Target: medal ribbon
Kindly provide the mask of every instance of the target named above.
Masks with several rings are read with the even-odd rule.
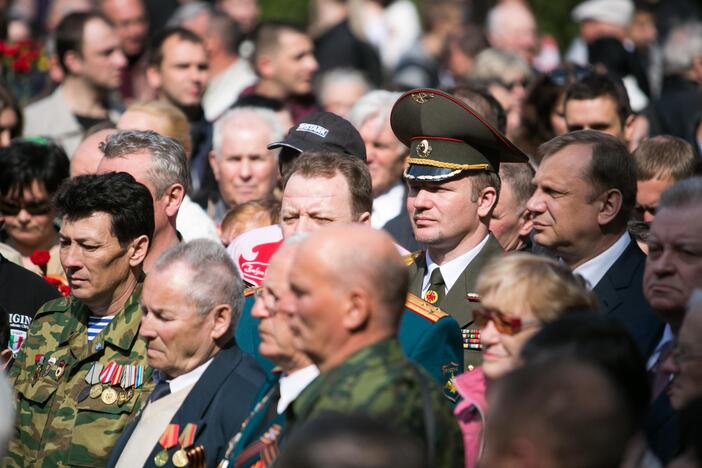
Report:
[[[103,369],[102,370],[99,375],[99,381],[102,383],[107,383],[110,381],[111,377],[115,371],[116,363],[112,361]]]
[[[144,369],[142,365],[137,365],[135,383],[134,381],[134,386],[135,388],[139,388],[143,383],[144,375]]]
[[[178,441],[179,425],[177,424],[169,424],[163,434],[159,440],[159,444],[166,450],[171,447],[175,446]]]
[[[197,425],[192,423],[188,423],[184,428],[180,436],[179,440],[181,448],[185,449],[193,444],[197,427]]]
[[[122,365],[115,365],[115,368],[113,374],[111,375],[110,382],[113,386],[115,386],[119,384],[121,380],[122,374],[123,376],[124,366]]]

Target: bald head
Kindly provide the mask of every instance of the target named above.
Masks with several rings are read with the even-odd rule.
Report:
[[[290,275],[290,283],[295,304],[291,309],[291,327],[299,345],[321,369],[328,368],[340,363],[349,355],[381,340],[396,335],[408,287],[408,276],[407,269],[388,234],[363,225],[354,224],[329,226],[318,230],[301,243],[295,257]]]
[[[70,171],[70,176],[75,177],[88,174],[96,174],[98,166],[103,154],[99,147],[100,143],[104,142],[109,135],[116,133],[117,129],[104,129],[96,132],[86,137],[81,143],[75,151],[71,160]]]

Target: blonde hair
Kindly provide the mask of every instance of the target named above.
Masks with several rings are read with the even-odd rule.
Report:
[[[147,114],[158,119],[165,124],[165,128],[162,134],[176,140],[183,146],[185,154],[189,159],[192,149],[192,143],[190,135],[189,123],[184,113],[179,109],[170,103],[154,100],[134,103],[127,108],[127,112],[139,112]]]
[[[475,288],[481,297],[491,296],[497,298],[498,308],[503,312],[510,315],[516,314],[518,310],[528,308],[540,322],[551,322],[565,313],[577,309],[597,310],[597,303],[594,295],[588,290],[582,277],[574,275],[566,265],[547,257],[519,252],[494,259],[482,272]]]

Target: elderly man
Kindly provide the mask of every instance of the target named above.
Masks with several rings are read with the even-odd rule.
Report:
[[[407,189],[402,180],[402,174],[408,149],[396,138],[392,130],[389,117],[392,107],[401,94],[378,90],[367,94],[357,101],[351,111],[349,119],[359,131],[365,143],[367,164],[372,177],[373,209],[371,220],[372,227],[382,228],[389,232],[402,246],[411,251],[419,248],[412,232],[406,206]]]
[[[491,47],[513,52],[521,56],[528,65],[533,65],[533,61],[537,51],[538,42],[536,21],[532,12],[526,5],[520,2],[504,2],[498,4],[488,12],[486,20],[486,34]]]
[[[416,89],[406,93],[399,99],[391,113],[392,128],[398,139],[410,148],[409,165],[404,174],[409,187],[407,207],[416,240],[428,248],[419,253],[410,267],[410,292],[445,311],[455,318],[462,330],[464,341],[464,360],[468,370],[480,362],[479,332],[473,323],[473,310],[478,307],[480,299],[474,292],[474,287],[481,270],[489,260],[503,253],[501,246],[489,232],[488,224],[500,191],[499,166],[501,162],[527,162],[527,157],[471,108],[453,96],[434,90]]]
[[[502,184],[499,199],[492,213],[489,223],[489,229],[506,252],[521,250],[529,251],[531,247],[530,236],[533,226],[531,215],[526,208],[526,203],[533,193],[534,188],[531,182],[535,172],[529,163],[505,163],[500,165],[499,173]]]
[[[68,181],[59,191],[56,198],[58,211],[63,215],[60,236],[60,258],[72,291],[71,296],[47,302],[37,313],[10,373],[17,396],[18,417],[15,437],[10,444],[9,457],[4,461],[7,466],[103,466],[119,435],[153,386],[150,381],[151,371],[146,362],[147,343],[138,336],[141,316],[140,306],[142,266],[154,228],[153,203],[148,190],[126,173],[114,173],[102,175],[86,175]]]
[[[280,370],[261,393],[262,397],[237,434],[231,439],[224,459],[233,466],[251,466],[263,458],[266,445],[260,443],[275,424],[283,428],[285,421],[284,412],[290,404],[319,373],[318,369],[304,353],[294,345],[288,318],[282,309],[284,299],[290,292],[288,279],[298,244],[297,239],[293,238],[280,248],[272,258],[262,288],[256,292],[256,302],[250,314],[259,321],[258,330],[260,338],[259,351],[262,356],[272,361]]]
[[[98,130],[88,135],[84,138],[76,149],[71,158],[70,167],[70,177],[76,177],[81,175],[96,174],[98,165],[103,156],[100,146],[108,136],[113,135],[117,131],[111,124],[110,127]]]
[[[328,224],[369,224],[372,206],[371,191],[371,177],[365,164],[359,159],[338,154],[321,152],[304,154],[295,161],[284,182],[281,216],[283,236],[287,239],[302,233],[313,232]],[[447,384],[446,396],[455,401],[456,396],[448,382],[462,365],[461,338],[456,322],[445,313],[410,294],[407,299],[406,308],[399,331],[399,340],[407,356],[422,365],[437,381]],[[259,338],[253,321],[245,309],[237,333],[237,340],[244,349],[251,352],[258,357],[257,345]]]
[[[215,221],[219,223],[230,208],[237,204],[271,197],[279,179],[277,151],[268,149],[267,145],[282,138],[284,133],[280,123],[274,112],[266,109],[241,107],[227,112],[214,124],[213,149],[209,156],[209,161],[219,188],[217,200],[210,200]]]
[[[396,338],[407,291],[407,270],[389,235],[365,226],[347,225],[327,227],[314,233],[299,245],[290,276],[289,312],[295,344],[309,356],[321,373],[293,403],[289,416],[292,432],[298,423],[309,420],[326,411],[357,412],[386,420],[394,427],[416,436],[426,444],[429,455],[426,466],[457,466],[463,461],[463,453],[459,430],[439,387],[420,369],[406,359]]]
[[[24,135],[29,136],[43,135],[51,137],[60,143],[68,154],[72,154],[80,142],[85,131],[100,122],[115,118],[119,115],[109,102],[110,92],[116,90],[120,85],[122,73],[126,65],[126,60],[121,50],[118,37],[114,28],[106,18],[97,13],[78,12],[67,15],[56,28],[55,35],[56,54],[58,63],[65,75],[63,82],[51,95],[28,106],[25,111]]]
[[[98,174],[110,172],[127,172],[148,188],[153,197],[155,228],[152,242],[144,266],[144,271],[149,272],[156,259],[168,248],[178,243],[179,239],[176,227],[176,218],[188,186],[188,178],[185,154],[181,145],[171,138],[162,136],[152,131],[121,131],[108,137],[101,148],[104,155],[98,167]]]
[[[251,61],[259,80],[254,85],[242,91],[240,99],[249,99],[254,95],[282,102],[290,112],[294,123],[297,124],[304,117],[318,109],[314,98],[311,94],[313,77],[318,68],[318,64],[313,54],[313,42],[303,29],[292,23],[281,21],[270,21],[259,24],[253,33],[254,51]]]
[[[602,311],[620,320],[635,339],[640,350],[646,356],[650,356],[663,328],[643,298],[642,285],[645,256],[627,232],[627,223],[634,207],[636,196],[636,177],[633,159],[620,139],[598,131],[586,130],[558,136],[538,148],[542,159],[533,181],[536,187],[534,195],[528,200],[527,209],[532,213],[535,233],[534,240],[552,251],[587,281],[596,295]]]
[[[678,448],[677,425],[671,407],[672,401],[665,390],[670,386],[671,366],[665,364],[671,354],[675,337],[680,335],[688,303],[695,288],[702,288],[702,255],[697,254],[702,248],[700,234],[702,227],[702,178],[696,177],[678,182],[662,194],[656,215],[652,222],[648,241],[649,249],[643,280],[643,292],[647,301],[656,314],[666,325],[663,333],[648,361],[648,368],[651,380],[653,395],[652,405],[647,425],[647,431],[652,448],[661,459],[670,460]]]
[[[177,245],[167,250],[157,261],[153,272],[147,276],[141,301],[144,312],[140,334],[147,344],[148,364],[153,368],[157,385],[146,406],[136,419],[125,429],[110,456],[109,467],[156,466],[184,466],[188,463],[199,466],[213,466],[223,455],[228,436],[238,430],[246,417],[264,379],[263,372],[253,359],[239,349],[234,340],[234,328],[241,310],[243,285],[224,248],[209,240],[199,239],[194,241]]]

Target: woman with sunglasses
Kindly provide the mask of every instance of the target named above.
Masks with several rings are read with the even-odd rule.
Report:
[[[595,296],[588,291],[582,278],[574,276],[568,267],[551,258],[524,253],[514,253],[495,260],[483,270],[476,286],[483,308],[474,311],[474,319],[480,330],[479,336],[483,353],[483,365],[475,370],[458,376],[453,381],[457,391],[463,399],[457,404],[454,411],[463,432],[467,468],[475,466],[483,447],[482,431],[486,406],[486,390],[490,383],[520,365],[519,355],[523,346],[544,324],[552,321],[571,311],[595,310],[597,306]]]
[[[52,199],[54,194],[63,181],[69,177],[69,161],[64,151],[57,145],[44,140],[33,141],[25,140],[13,140],[9,147],[0,149],[0,218],[4,220],[4,225],[0,233],[0,254],[12,261],[40,275],[46,275],[65,280],[65,275],[60,264],[58,252],[58,231],[55,222],[56,214]],[[48,251],[50,256],[45,270],[32,262],[32,253],[42,250]]]

